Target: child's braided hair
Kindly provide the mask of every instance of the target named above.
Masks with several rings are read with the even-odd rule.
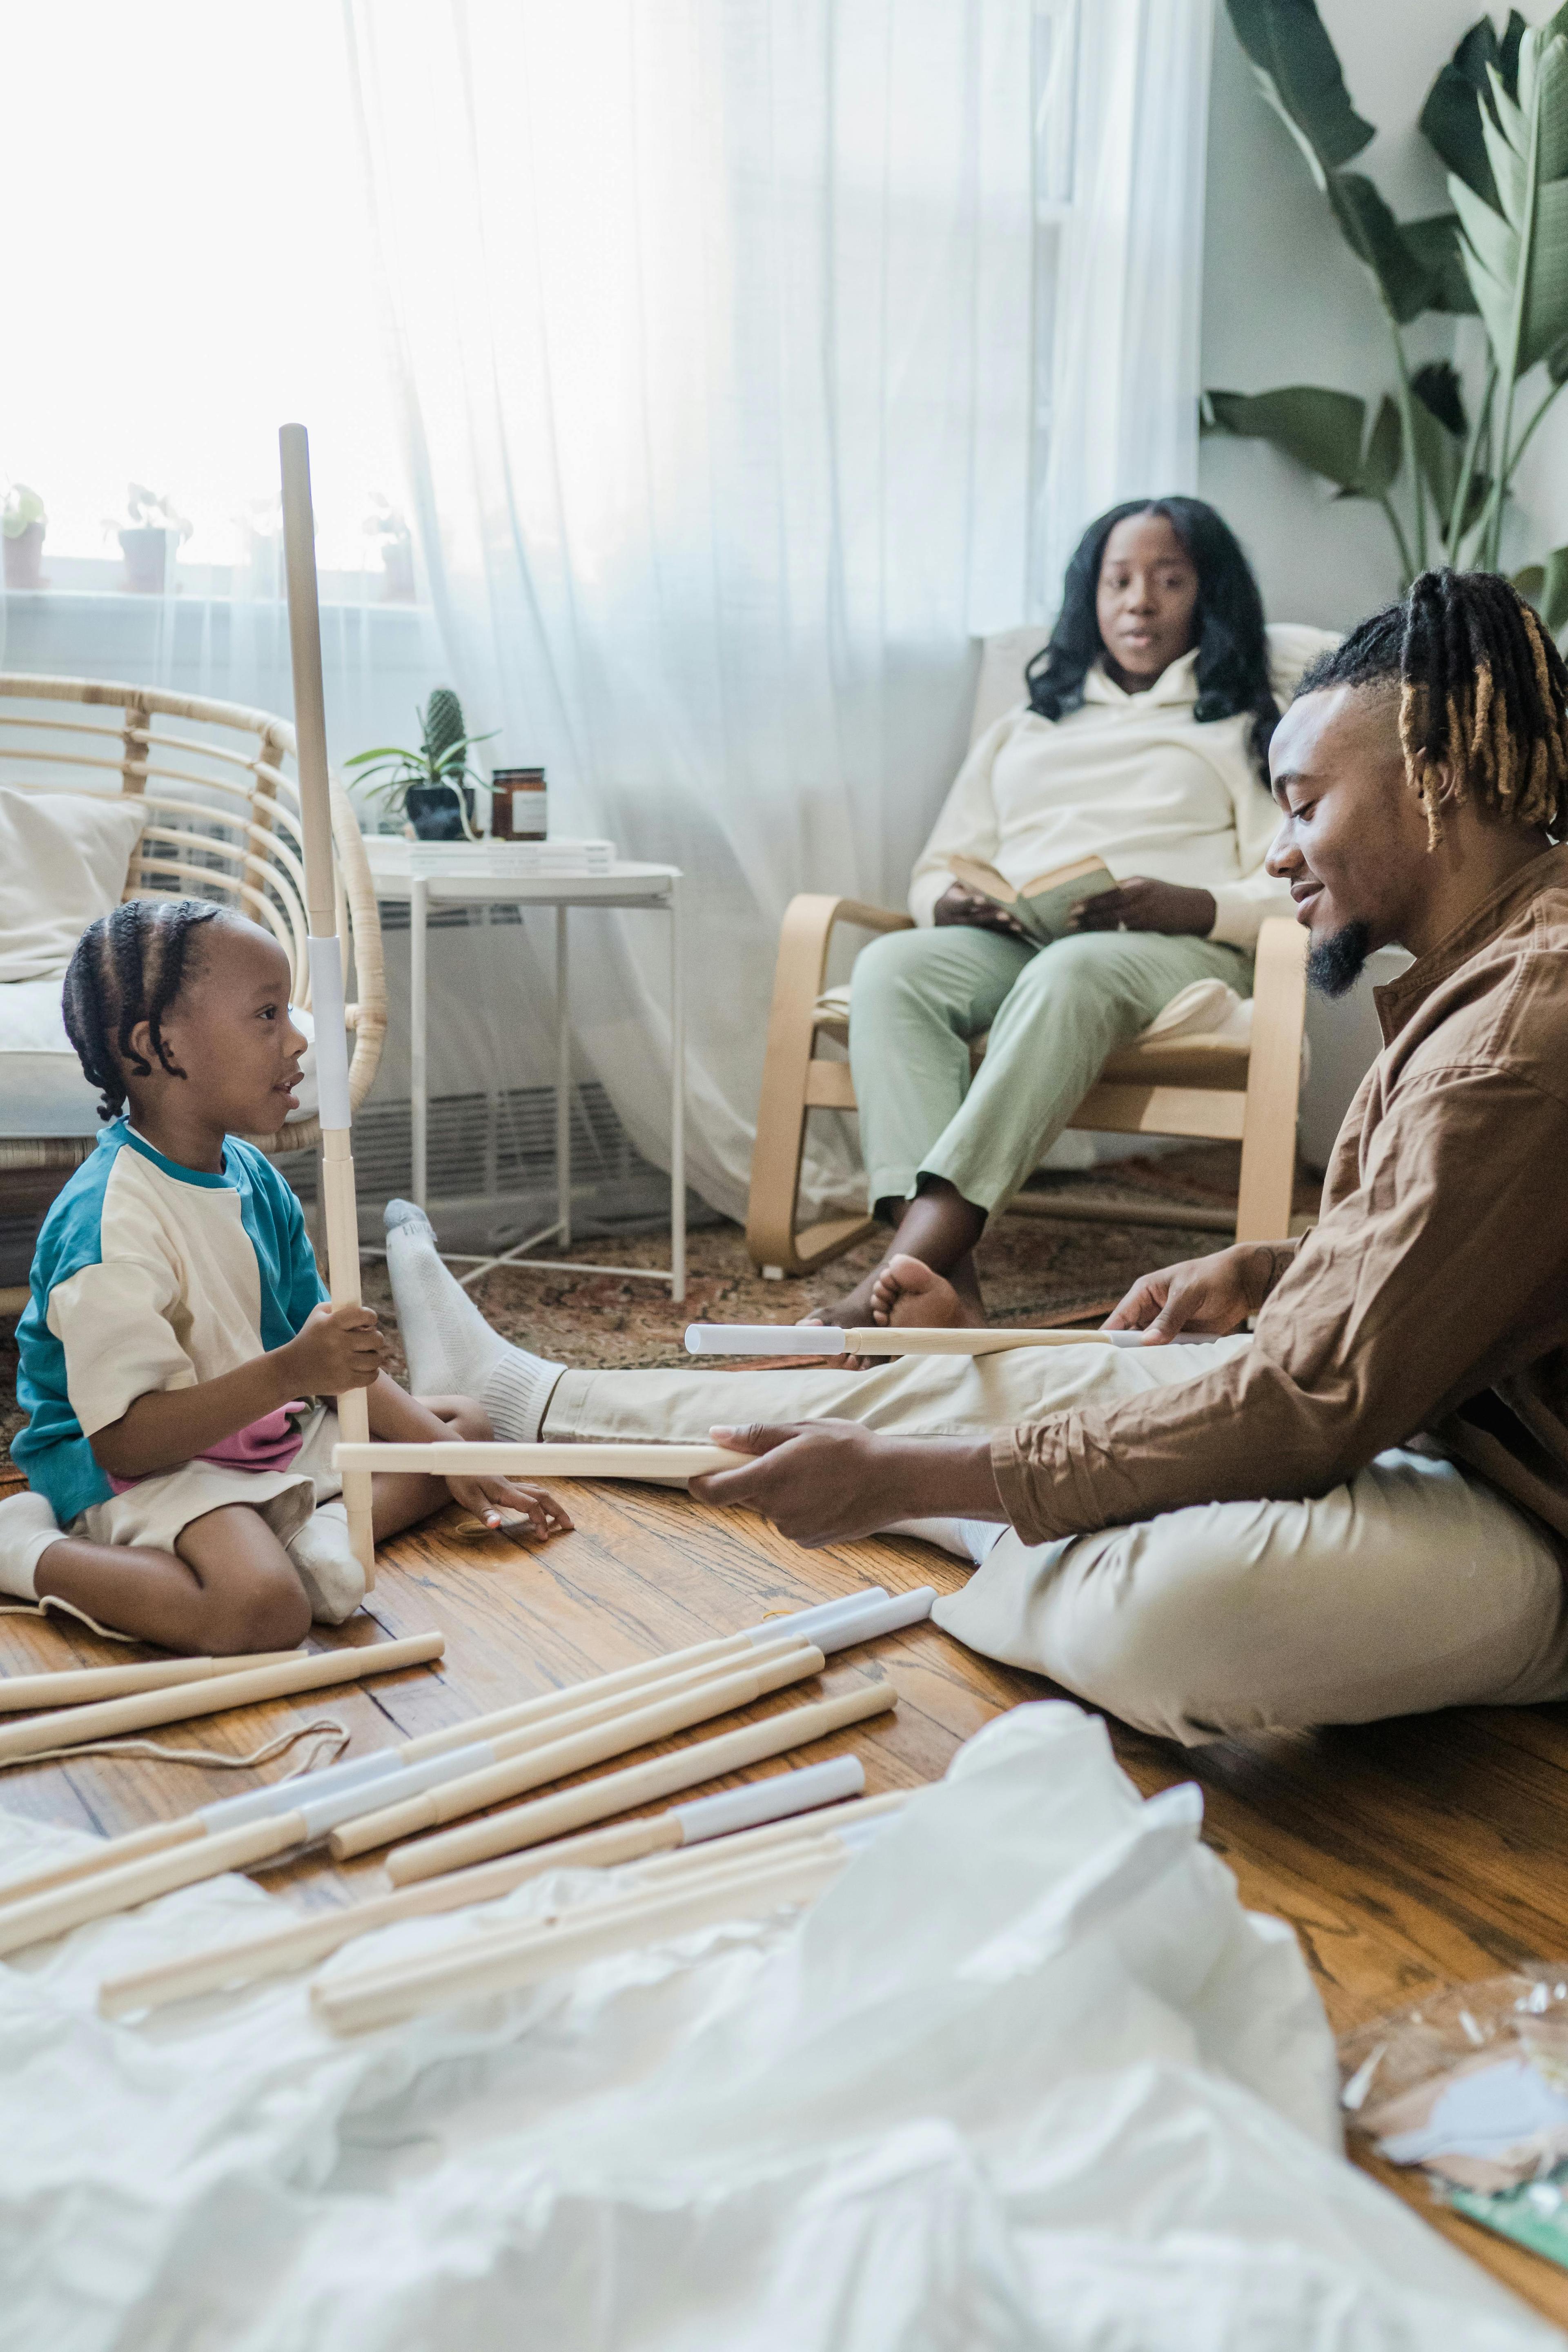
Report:
[[[1439,797],[1415,773],[1417,755],[1447,764],[1453,801],[1472,800],[1505,822],[1560,835],[1568,818],[1568,667],[1536,612],[1500,574],[1444,571],[1423,572],[1404,600],[1372,615],[1304,673],[1296,693],[1386,681],[1399,688],[1399,729],[1407,777],[1423,805],[1432,845],[1441,836]]]
[[[126,1066],[138,1076],[151,1076],[152,1065],[132,1049],[131,1033],[139,1023],[147,1022],[158,1062],[171,1076],[184,1076],[171,1058],[160,1027],[188,971],[193,934],[224,911],[215,901],[184,898],[132,898],[89,924],[73,953],[64,982],[63,1012],[66,1029],[88,1079],[102,1090],[99,1115],[105,1122],[117,1117],[126,1102]]]

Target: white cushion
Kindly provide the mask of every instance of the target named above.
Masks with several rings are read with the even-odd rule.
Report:
[[[1164,1041],[1200,1034],[1222,1038],[1226,1043],[1245,1047],[1249,1045],[1253,1003],[1216,977],[1194,982],[1175,994],[1141,1034],[1137,1042]]]
[[[130,865],[145,820],[145,804],[134,799],[57,792],[30,793],[0,788],[0,983],[24,983],[62,976],[84,929],[121,901]]]
[[[84,1076],[66,1032],[61,1006],[61,981],[58,976],[0,984],[0,1137],[24,1139],[91,1137],[100,1131],[99,1094]],[[311,1042],[304,1056],[299,1108],[288,1121],[290,1126],[314,1116],[317,1104],[312,1018],[309,1013],[291,1007],[290,1019]]]
[[[1049,639],[1049,626],[1032,624],[984,638],[970,737],[971,744],[1003,714],[1018,705],[1024,697],[1023,674],[1026,665]],[[1339,642],[1338,635],[1309,625],[1281,623],[1267,625],[1271,686],[1277,700],[1285,703],[1310,662]]]

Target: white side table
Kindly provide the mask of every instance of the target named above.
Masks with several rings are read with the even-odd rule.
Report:
[[[557,1214],[552,1223],[495,1256],[475,1259],[443,1252],[469,1268],[460,1278],[467,1285],[499,1265],[530,1264],[549,1270],[603,1272],[669,1283],[673,1301],[682,1301],[687,1288],[684,1154],[684,1025],[679,868],[616,861],[606,874],[530,878],[478,873],[428,877],[409,873],[405,844],[394,836],[368,836],[366,847],[378,899],[409,904],[410,911],[410,1001],[412,1190],[416,1203],[426,1206],[427,1181],[427,921],[432,904],[545,906],[555,908],[555,1060]],[[574,907],[637,908],[668,915],[669,925],[669,1004],[671,1034],[670,1264],[668,1268],[588,1265],[580,1261],[543,1260],[528,1255],[542,1243],[554,1240],[564,1249],[572,1246],[571,1156],[570,1130],[572,1071],[569,1003],[568,911]]]

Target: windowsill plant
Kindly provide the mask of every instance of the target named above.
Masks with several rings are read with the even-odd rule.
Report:
[[[0,507],[0,539],[4,551],[4,581],[7,590],[36,589],[41,585],[41,559],[48,518],[41,497],[26,484],[11,484]]]

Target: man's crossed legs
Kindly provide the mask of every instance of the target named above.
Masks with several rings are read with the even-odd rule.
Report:
[[[1191,1745],[1237,1732],[1363,1721],[1460,1704],[1528,1704],[1568,1694],[1568,1616],[1562,1565],[1542,1531],[1488,1486],[1446,1460],[1403,1449],[1385,1452],[1352,1481],[1314,1500],[1215,1503],[1037,1547],[1005,1529],[963,1591],[937,1604],[936,1621],[973,1649],[1039,1673],[1128,1722]],[[904,1357],[876,1370],[565,1371],[542,1415],[544,1439],[704,1442],[713,1426],[844,1419],[891,1433],[972,1437],[1075,1406],[1106,1403],[1212,1371],[1220,1354],[1251,1344],[1246,1338],[1126,1350],[1098,1346],[1014,1350],[980,1358]]]
[[[1568,1696],[1568,1616],[1562,1565],[1542,1530],[1489,1487],[1447,1461],[1397,1449],[1322,1498],[1185,1507],[1138,1524],[1032,1547],[1005,1528],[963,1591],[938,1604],[937,1622],[975,1650],[1037,1671],[1133,1725],[1193,1744],[1238,1731],[1361,1721],[1457,1704],[1523,1704]],[[837,1420],[888,1433],[967,1441],[1074,1406],[1106,1403],[1206,1373],[1246,1337],[1121,1349],[1099,1345],[1008,1351],[980,1358],[906,1357],[867,1370],[569,1371],[503,1341],[440,1262],[425,1217],[400,1203],[389,1216],[388,1263],[415,1387],[480,1396],[498,1437],[705,1443],[712,1427]]]

